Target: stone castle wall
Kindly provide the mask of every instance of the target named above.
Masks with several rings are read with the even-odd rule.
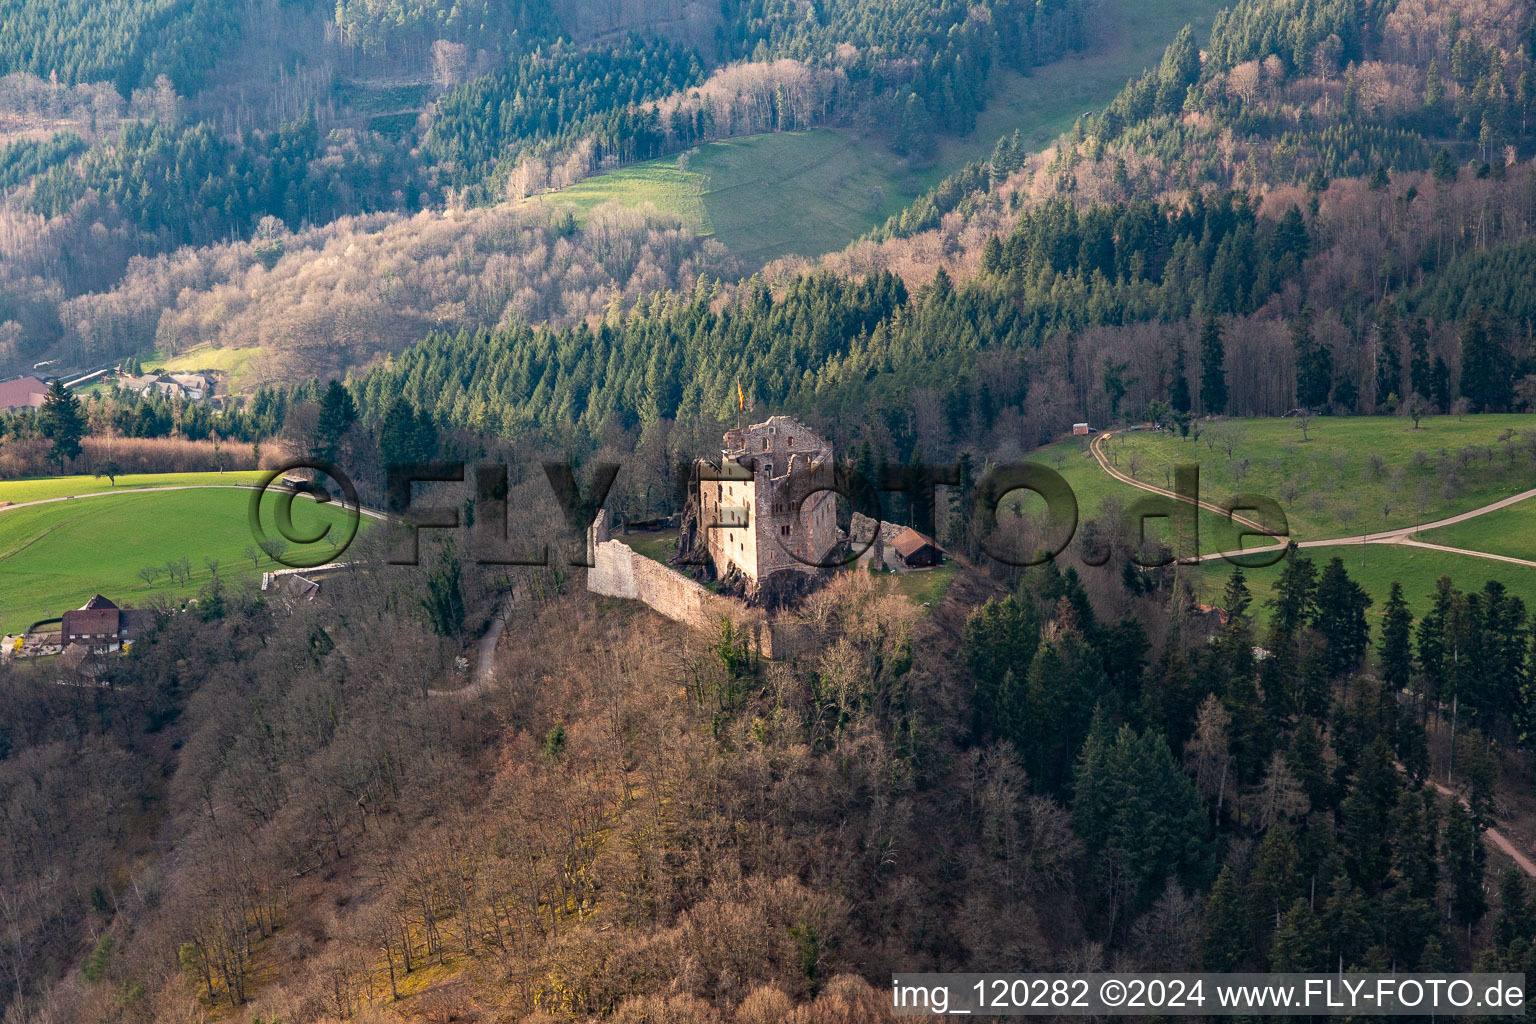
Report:
[[[717,634],[723,619],[730,619],[738,629],[748,629],[756,635],[759,654],[771,658],[784,656],[790,648],[786,636],[777,633],[763,615],[742,602],[709,591],[706,587],[672,568],[636,552],[621,541],[608,539],[606,527],[595,523],[589,543],[592,565],[587,571],[587,590],[601,595],[642,601],[660,614],[698,629]]]

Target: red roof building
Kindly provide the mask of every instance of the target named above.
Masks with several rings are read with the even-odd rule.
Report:
[[[64,643],[79,642],[88,644],[115,643],[119,638],[121,614],[117,607],[91,609],[85,608],[64,612],[61,631]]]
[[[152,623],[153,612],[119,608],[114,602],[99,594],[94,596],[81,608],[64,612],[62,619],[60,642],[67,647],[73,643],[80,644],[97,653],[119,650],[122,644],[132,640]]]
[[[892,546],[905,565],[912,567],[938,565],[942,560],[942,551],[934,540],[908,527],[896,537]]]
[[[0,382],[0,410],[9,410],[25,408],[37,408],[42,406],[49,386],[37,377],[25,376],[16,379]]]

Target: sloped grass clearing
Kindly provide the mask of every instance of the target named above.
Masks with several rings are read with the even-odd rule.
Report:
[[[18,631],[38,620],[55,618],[99,592],[121,605],[142,606],[155,596],[177,601],[193,595],[213,577],[205,559],[217,560],[221,577],[228,583],[259,577],[262,572],[285,568],[261,554],[254,564],[245,549],[255,543],[246,517],[252,492],[242,489],[203,489],[104,496],[52,503],[0,512],[0,633]],[[341,512],[333,505],[322,506],[305,499],[292,502],[295,533],[310,534],[330,523],[336,531],[345,527]],[[176,584],[162,571],[149,583],[137,575],[145,566],[160,567],[185,558],[190,577]],[[323,540],[313,554],[325,555],[331,547]],[[271,528],[270,507],[263,521]],[[290,560],[302,552],[294,546]]]

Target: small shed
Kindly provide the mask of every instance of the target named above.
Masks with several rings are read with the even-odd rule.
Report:
[[[1073,432],[1074,436],[1087,436],[1090,432],[1090,428],[1089,423],[1084,422],[1073,423]]]
[[[909,527],[898,534],[893,543],[893,548],[903,564],[909,567],[937,566],[942,560],[942,551],[934,540]]]

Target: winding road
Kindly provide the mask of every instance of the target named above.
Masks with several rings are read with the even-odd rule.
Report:
[[[521,588],[514,588],[512,592],[503,600],[486,631],[476,643],[476,660],[471,681],[457,690],[428,690],[431,697],[449,697],[465,700],[474,699],[489,691],[497,681],[495,670],[494,655],[499,639],[503,632],[508,618],[521,592]]]
[[[1536,561],[1469,549],[1458,548],[1415,539],[1416,534],[1456,524],[1515,505],[1536,496],[1536,489],[1531,489],[1463,513],[1422,524],[1366,534],[1297,542],[1298,548],[1308,548],[1368,544],[1396,544],[1474,557],[1527,567],[1536,568]],[[1098,434],[1090,443],[1089,450],[1101,469],[1117,480],[1139,489],[1187,503],[1191,500],[1186,496],[1139,480],[1120,471],[1110,463],[1102,448],[1102,442],[1115,435],[1114,431]],[[1194,561],[1209,561],[1242,555],[1276,551],[1285,548],[1286,542],[1236,550],[1199,554]],[[1220,506],[1200,499],[1196,503],[1201,508],[1225,517],[1229,513]],[[1232,514],[1232,520],[1260,531],[1265,530],[1262,526],[1244,517]]]
[[[1299,542],[1297,547],[1308,548],[1368,543],[1406,545],[1536,568],[1535,561],[1430,543],[1413,539],[1417,533],[1463,522],[1536,497],[1536,489],[1531,489],[1461,514],[1415,526],[1348,537]],[[1090,441],[1089,450],[1101,468],[1115,479],[1142,490],[1189,503],[1188,497],[1138,480],[1119,471],[1111,465],[1102,450],[1102,442],[1115,434],[1106,431]],[[1496,828],[1488,827],[1484,833],[1486,840],[1512,860],[1527,876],[1536,877],[1536,863]],[[1284,543],[1255,548],[1200,555],[1197,560],[1207,560],[1281,549]],[[1465,807],[1469,804],[1463,795],[1437,782],[1430,783],[1440,794],[1459,800]],[[1229,515],[1225,509],[1205,501],[1196,501],[1199,507],[1223,516]],[[1264,528],[1233,514],[1232,519],[1257,529]]]

